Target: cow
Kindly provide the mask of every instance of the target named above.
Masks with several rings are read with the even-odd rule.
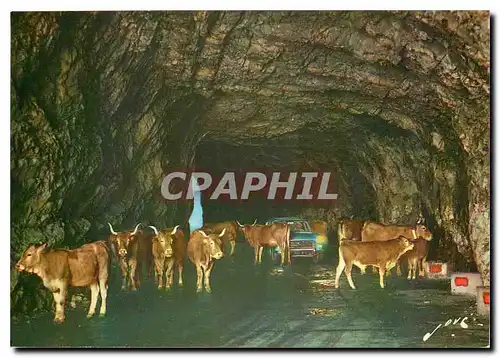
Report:
[[[178,284],[181,288],[183,285],[183,270],[186,247],[186,243],[184,237],[184,233],[177,224],[173,229],[171,228],[159,231],[155,226],[149,226],[154,230],[155,234],[149,238],[152,240],[152,251],[154,259],[155,277],[159,290],[163,289],[163,275],[166,269],[166,277],[165,288],[170,289],[173,283],[174,273],[174,266],[177,265],[178,275]]]
[[[255,221],[253,225],[242,225],[237,220],[237,224],[240,226],[245,238],[253,249],[255,253],[254,264],[261,263],[262,252],[264,247],[279,247],[281,252],[281,265],[284,266],[285,254],[287,254],[287,263],[290,264],[290,229],[288,225],[284,223],[274,223],[267,225],[256,225]]]
[[[225,228],[220,234],[211,233],[207,235],[203,230],[199,229],[191,232],[187,246],[187,254],[190,261],[195,265],[197,273],[197,292],[203,291],[202,280],[204,280],[205,291],[211,294],[210,280],[210,276],[215,260],[221,259],[224,255],[222,249],[222,241],[221,239],[225,232]]]
[[[338,240],[340,245],[342,240],[352,240],[361,241],[361,234],[364,223],[365,225],[365,220],[353,219],[349,219],[345,218],[340,220],[338,227]]]
[[[411,240],[414,244],[414,248],[401,256],[397,264],[397,273],[400,277],[402,275],[400,266],[403,261],[407,260],[408,264],[408,273],[407,280],[416,279],[416,275],[417,263],[419,266],[419,276],[424,276],[424,267],[429,247],[429,241],[420,237],[415,240]]]
[[[327,224],[325,221],[315,220],[311,222],[311,231],[319,234],[325,237],[327,237]]]
[[[432,240],[432,234],[429,230],[423,223],[423,219],[418,219],[416,226],[406,225],[386,225],[379,223],[368,221],[365,222],[362,229],[361,238],[363,242],[378,241],[384,241],[393,239],[399,236],[403,236],[409,239],[411,238],[416,239],[421,237],[429,241]],[[375,267],[373,267],[373,272],[377,271]],[[386,274],[390,275],[389,270]]]
[[[432,234],[426,226],[419,221],[415,226],[407,225],[386,225],[379,223],[368,221],[363,224],[361,235],[361,241],[365,242],[374,241],[386,241],[401,236],[416,239],[420,237],[429,241],[432,239]]]
[[[401,255],[410,250],[415,246],[410,240],[402,236],[394,239],[385,241],[360,242],[352,241],[343,241],[339,247],[339,263],[336,270],[335,288],[339,288],[339,283],[340,277],[344,269],[351,289],[356,289],[351,276],[352,265],[355,265],[364,271],[368,265],[380,268],[380,286],[384,289],[384,277],[385,271],[390,269],[395,266]]]
[[[205,223],[202,229],[205,232],[211,231],[216,234],[220,234],[225,228],[225,234],[222,238],[223,244],[229,243],[231,250],[229,255],[232,256],[234,253],[236,242],[237,234],[239,229],[238,224],[234,221],[224,221],[226,222],[212,223]]]
[[[78,287],[90,287],[91,293],[91,300],[87,318],[94,316],[99,293],[101,298],[100,316],[105,316],[108,285],[109,267],[109,254],[108,249],[104,241],[97,241],[72,250],[64,249],[56,249],[45,252],[47,244],[38,245],[30,245],[15,266],[19,273],[23,271],[37,275],[42,279],[44,286],[52,292],[55,304],[55,315],[54,322],[59,324],[65,321],[65,304],[69,286]]]
[[[140,222],[133,231],[116,232],[110,223],[108,223],[110,228],[111,234],[108,238],[113,253],[119,262],[122,278],[122,284],[121,289],[125,290],[128,286],[132,291],[136,291],[138,285],[140,285],[140,277],[143,265],[146,265],[148,276],[151,275],[152,267],[152,241],[147,238],[139,228]]]

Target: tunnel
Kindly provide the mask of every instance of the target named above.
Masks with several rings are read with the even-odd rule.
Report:
[[[11,13],[11,303],[21,311],[37,308],[38,303],[26,304],[25,294],[41,284],[19,279],[13,267],[29,243],[47,242],[53,247],[73,247],[107,237],[109,221],[119,228],[132,228],[138,222],[168,227],[187,223],[192,205],[189,201],[166,202],[161,193],[161,181],[172,168],[205,169],[215,173],[261,170],[271,172],[330,171],[338,199],[325,204],[257,200],[245,202],[203,199],[205,221],[232,220],[249,223],[279,216],[295,216],[328,222],[330,240],[335,241],[337,224],[342,217],[353,217],[390,224],[414,224],[421,215],[434,236],[428,259],[450,262],[456,270],[480,272],[485,287],[490,285],[490,16],[485,11],[393,11],[369,12],[347,11],[315,12],[286,11],[266,12],[150,12],[38,12]]]

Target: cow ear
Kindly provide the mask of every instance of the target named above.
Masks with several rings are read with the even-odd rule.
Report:
[[[45,243],[43,244],[38,247],[37,248],[37,252],[42,253],[40,252],[44,252],[42,251],[47,247],[47,243]]]

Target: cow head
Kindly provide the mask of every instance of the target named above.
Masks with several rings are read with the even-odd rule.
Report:
[[[163,253],[164,253],[165,257],[169,258],[173,256],[173,247],[172,249],[173,240],[174,236],[178,229],[179,225],[176,225],[173,230],[169,231],[166,230],[158,231],[154,226],[150,226],[155,232],[157,242],[159,243],[160,249]]]
[[[136,240],[139,226],[142,224],[138,223],[134,230],[135,231],[119,232],[114,232],[112,225],[108,223],[112,235],[111,237],[111,241],[119,258],[125,259],[128,253],[130,245]]]
[[[23,255],[16,265],[16,269],[20,272],[23,271],[30,272],[34,272],[35,268],[40,264],[41,258],[41,254],[47,246],[47,243],[38,246],[31,244],[25,251]]]
[[[428,241],[431,241],[432,239],[432,234],[430,231],[425,225],[421,224],[417,224],[414,233],[414,239],[421,237],[422,238]]]
[[[399,236],[398,239],[400,242],[402,246],[403,250],[401,254],[402,254],[413,249],[414,247],[414,243],[410,240],[409,239],[402,236]]]
[[[237,221],[236,222],[243,233],[246,239],[247,237],[248,239],[248,234],[256,224],[257,223],[257,219],[255,219],[254,223],[250,225],[250,224],[243,225],[241,224]]]
[[[204,243],[208,248],[211,258],[218,259],[222,258],[224,255],[222,249],[222,243],[221,238],[224,234],[226,230],[227,229],[223,229],[223,231],[219,234],[215,234],[211,233],[207,235],[203,230],[199,230],[200,232],[204,237]]]

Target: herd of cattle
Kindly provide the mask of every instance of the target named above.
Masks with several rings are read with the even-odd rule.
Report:
[[[149,277],[154,271],[154,279],[159,289],[169,289],[173,284],[175,267],[178,273],[178,285],[183,286],[183,269],[186,253],[190,262],[195,266],[197,274],[196,292],[211,292],[210,277],[215,261],[223,257],[226,244],[230,246],[229,255],[233,255],[238,231],[242,232],[246,240],[254,250],[254,263],[261,263],[263,247],[280,247],[281,264],[290,263],[290,226],[284,223],[274,223],[267,225],[252,224],[242,225],[235,220],[218,223],[207,223],[200,229],[192,231],[186,243],[184,231],[178,226],[162,230],[150,225],[151,233],[146,235],[140,228],[140,223],[131,231],[116,232],[109,222],[110,236],[105,240],[91,243],[72,250],[64,249],[45,250],[48,244],[30,245],[16,265],[16,270],[36,274],[41,278],[45,287],[53,293],[55,305],[55,323],[62,323],[65,318],[64,307],[69,286],[90,287],[91,299],[88,317],[92,317],[95,313],[98,297],[101,296],[100,316],[105,315],[110,263],[114,259],[120,267],[122,283],[121,289],[137,290],[144,270]],[[390,274],[390,270],[397,265],[398,276],[401,274],[400,262],[408,260],[408,279],[415,278],[417,263],[420,267],[419,275],[423,275],[423,265],[427,255],[428,243],[432,238],[431,232],[420,222],[413,226],[389,225],[352,219],[342,219],[338,227],[339,249],[339,261],[336,272],[335,287],[339,287],[340,276],[344,270],[351,288],[355,289],[351,274],[352,266],[356,264],[364,275],[367,266],[372,266],[374,272],[379,268],[380,286],[384,288],[384,274]],[[326,236],[326,223],[320,221],[313,225],[313,230],[323,230]]]

